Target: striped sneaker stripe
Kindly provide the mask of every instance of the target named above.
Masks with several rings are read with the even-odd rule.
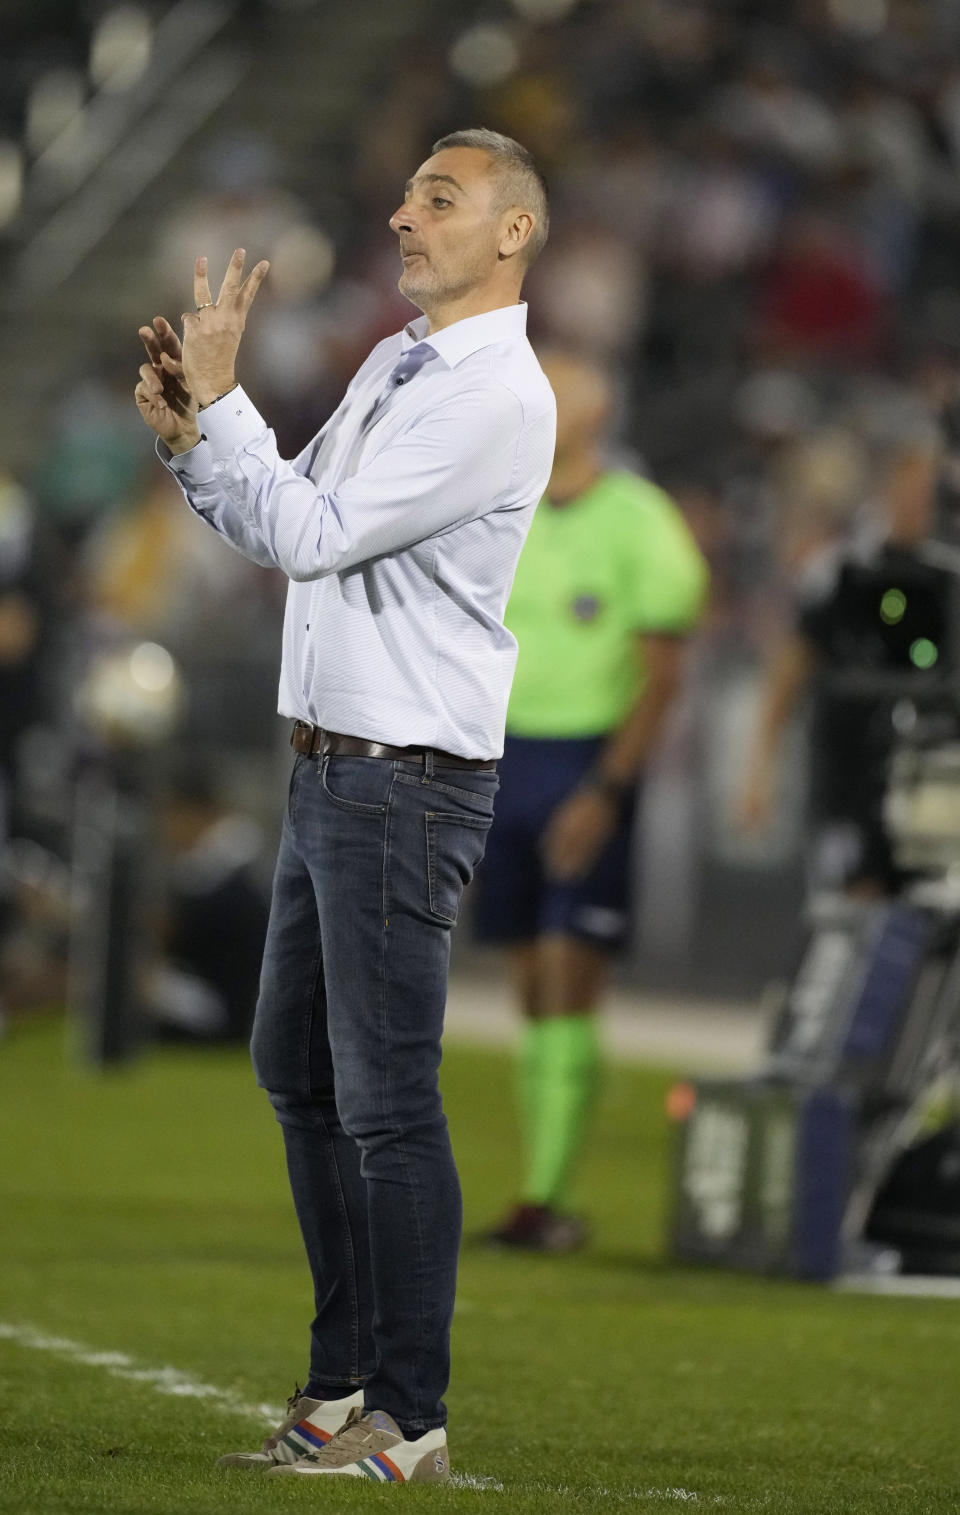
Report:
[[[331,1438],[331,1434],[305,1420],[296,1425],[291,1433],[304,1439],[316,1448],[321,1448],[327,1444]]]
[[[386,1477],[381,1475],[373,1466],[374,1459],[363,1459],[352,1465],[359,1469],[363,1475],[367,1477],[370,1481],[379,1482],[387,1481]],[[341,1471],[349,1472],[349,1468],[346,1468]]]
[[[281,1463],[288,1464],[298,1461],[304,1454],[304,1447],[287,1435],[275,1447],[272,1454],[274,1460]]]
[[[380,1453],[373,1456],[368,1460],[378,1467],[384,1474],[384,1481],[405,1481],[404,1476],[398,1466],[384,1453]]]
[[[295,1452],[297,1459],[306,1453],[324,1447],[330,1439],[330,1434],[306,1422],[302,1422],[295,1427],[283,1438],[283,1442]]]

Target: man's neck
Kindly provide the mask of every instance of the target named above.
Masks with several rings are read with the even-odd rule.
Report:
[[[567,458],[555,458],[554,464],[545,494],[551,505],[560,507],[583,495],[596,481],[605,470],[593,449],[586,452],[579,452]]]
[[[428,323],[427,335],[433,335],[448,326],[465,319],[515,305],[519,302],[520,291],[519,286],[506,290],[489,290],[479,294],[475,291],[463,297],[423,311]]]

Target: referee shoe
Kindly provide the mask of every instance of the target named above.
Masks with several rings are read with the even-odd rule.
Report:
[[[343,1425],[352,1411],[363,1409],[363,1389],[340,1399],[319,1400],[304,1396],[297,1387],[287,1402],[287,1417],[265,1441],[260,1451],[227,1454],[218,1459],[217,1467],[236,1467],[252,1470],[267,1471],[292,1464],[307,1454],[323,1448]]]
[[[518,1204],[496,1228],[486,1233],[482,1240],[492,1247],[552,1254],[564,1254],[577,1250],[585,1244],[588,1235],[586,1223],[578,1217],[558,1212],[546,1205]]]

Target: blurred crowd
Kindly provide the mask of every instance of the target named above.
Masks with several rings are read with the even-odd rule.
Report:
[[[684,511],[713,570],[713,596],[693,677],[705,691],[717,667],[756,669],[790,617],[791,586],[817,551],[864,528],[897,439],[937,438],[935,536],[960,540],[960,289],[960,9],[950,0],[798,0],[778,6],[677,0],[448,5],[442,28],[385,61],[378,95],[357,112],[352,154],[337,184],[311,182],[268,132],[238,119],[197,146],[195,181],[155,233],[150,295],[173,321],[186,303],[193,255],[205,251],[215,272],[238,244],[272,263],[244,342],[242,380],[291,456],[311,437],[372,345],[412,314],[396,290],[397,254],[386,220],[434,138],[457,125],[485,124],[521,139],[540,160],[552,191],[552,240],[526,285],[533,341],[586,353],[614,375],[618,398],[612,452],[664,484]],[[0,769],[5,830],[68,864],[71,773],[109,738],[90,729],[76,698],[98,657],[146,642],[168,650],[186,694],[176,729],[178,750],[208,761],[231,732],[221,805],[269,816],[284,742],[275,711],[275,653],[285,584],[229,553],[184,507],[153,456],[131,398],[139,355],[95,357],[41,420],[32,474],[0,478]],[[6,920],[22,915],[22,885],[7,867]]]

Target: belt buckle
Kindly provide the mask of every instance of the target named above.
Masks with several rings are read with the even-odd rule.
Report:
[[[292,747],[303,756],[312,757],[317,754],[317,739],[319,734],[322,738],[322,729],[308,722],[296,720],[291,735],[290,742]]]

